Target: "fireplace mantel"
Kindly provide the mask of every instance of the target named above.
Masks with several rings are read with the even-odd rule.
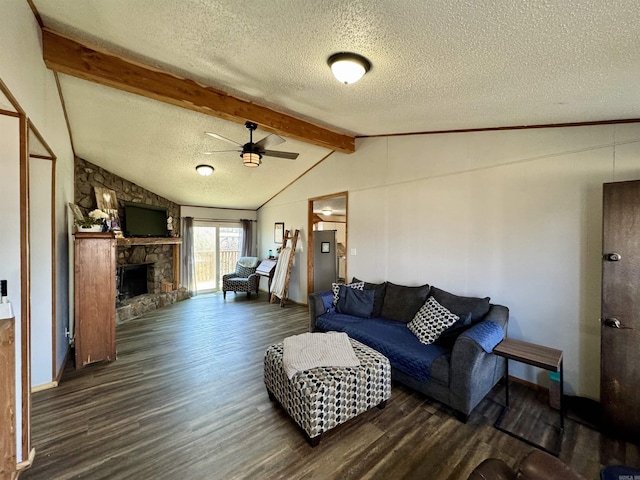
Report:
[[[182,245],[182,238],[164,237],[129,237],[125,238],[117,238],[117,246],[125,246],[148,245]]]
[[[173,289],[176,290],[180,287],[180,247],[182,243],[182,238],[166,237],[129,237],[125,238],[116,238],[118,247],[140,246],[157,245],[173,245]]]

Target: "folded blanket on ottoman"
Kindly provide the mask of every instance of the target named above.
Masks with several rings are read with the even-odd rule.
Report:
[[[355,367],[360,365],[347,334],[342,332],[328,332],[326,333],[306,333],[285,338],[283,344],[283,365],[288,378],[291,379],[296,373],[318,367]]]

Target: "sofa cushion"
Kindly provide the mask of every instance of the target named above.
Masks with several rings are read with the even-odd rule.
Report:
[[[375,317],[382,317],[382,310],[386,289],[387,281],[379,284],[367,282],[365,280],[364,285],[364,290],[374,290],[374,300],[372,316]],[[358,283],[362,281],[353,276],[352,283]]]
[[[455,295],[435,287],[431,287],[431,294],[437,302],[461,318],[466,318],[467,314],[471,314],[470,323],[475,323],[481,320],[488,312],[490,308],[490,298],[467,297]]]
[[[425,302],[429,293],[429,285],[425,285],[413,287],[397,285],[390,282],[387,282],[381,316],[384,318],[401,322],[408,323],[412,320],[416,313]]]
[[[351,337],[373,348],[387,357],[393,367],[413,377],[419,381],[424,381],[430,379],[430,371],[432,363],[438,358],[449,353],[449,350],[436,344],[424,345],[412,334],[404,323],[378,318],[365,319],[349,315],[337,313],[328,313],[318,316],[316,326],[322,331],[336,331],[345,332]],[[439,375],[444,376],[444,372]]]
[[[425,303],[418,311],[412,320],[407,325],[410,331],[424,344],[431,344],[448,328],[458,321],[460,317],[452,313],[436,301],[433,297],[429,297]]]
[[[352,315],[363,318],[370,318],[372,314],[374,302],[374,290],[360,290],[341,285],[339,289],[339,298],[336,307],[337,312]]]
[[[332,290],[334,298],[333,299],[333,306],[335,307],[338,301],[339,297],[340,286],[345,284],[333,283],[332,284]],[[356,283],[346,284],[347,287],[360,290],[363,290],[364,286],[364,282],[360,282]]]

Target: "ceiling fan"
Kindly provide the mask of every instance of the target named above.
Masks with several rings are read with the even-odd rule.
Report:
[[[227,150],[204,152],[204,154],[211,154],[225,152],[239,152],[245,166],[250,167],[258,167],[262,162],[261,160],[263,156],[267,156],[294,160],[298,157],[298,153],[269,150],[267,148],[283,143],[285,139],[275,134],[268,135],[255,143],[253,141],[253,133],[257,128],[257,124],[252,122],[247,121],[244,126],[249,130],[250,134],[249,142],[244,145],[215,133],[205,132],[208,135],[235,145],[241,148],[234,150]]]

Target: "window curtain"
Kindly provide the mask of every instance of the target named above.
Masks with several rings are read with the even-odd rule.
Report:
[[[244,219],[240,220],[242,227],[242,241],[241,256],[246,257],[253,257],[257,256],[256,249],[256,244],[254,232],[254,221],[250,220]]]
[[[182,279],[182,283],[191,297],[196,296],[197,292],[195,272],[194,234],[193,229],[193,217],[184,217],[183,236]]]

